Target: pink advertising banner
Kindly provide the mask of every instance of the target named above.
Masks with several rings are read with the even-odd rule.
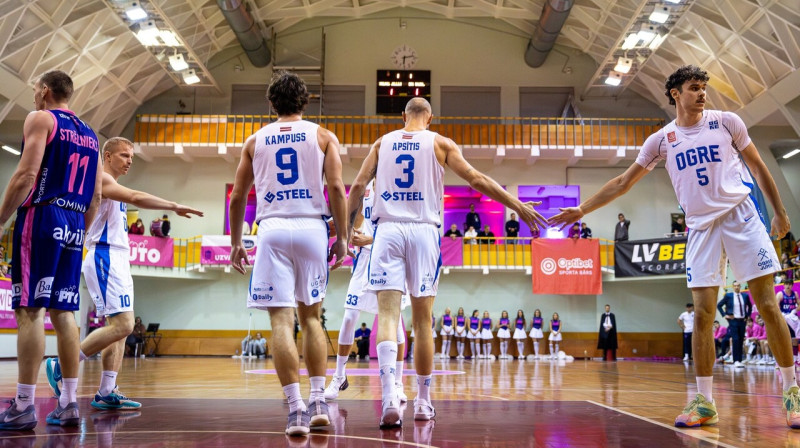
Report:
[[[202,236],[201,245],[201,265],[230,265],[230,236],[220,235],[213,235],[211,236]],[[248,260],[251,265],[254,263],[256,252],[256,236],[243,236],[243,242],[248,256]]]
[[[443,237],[441,240],[441,249],[442,265],[447,266],[461,266],[463,263],[463,251],[462,238],[457,238],[453,239],[450,237]]]
[[[17,328],[14,312],[12,308],[12,285],[9,279],[0,279],[0,329],[12,329]],[[49,314],[46,314],[44,321],[45,329],[49,330],[53,329],[50,319]]]
[[[136,235],[129,235],[130,252],[129,257],[131,265],[166,267],[173,267],[174,251],[174,242],[172,238],[164,238]]]

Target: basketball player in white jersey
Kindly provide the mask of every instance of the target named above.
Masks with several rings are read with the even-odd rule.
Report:
[[[231,262],[236,271],[246,274],[247,253],[242,241],[242,230],[247,196],[255,180],[257,199],[258,246],[247,301],[248,308],[268,309],[272,328],[273,357],[277,373],[290,407],[286,434],[291,435],[307,435],[312,427],[330,425],[330,419],[324,397],[327,346],[320,320],[321,302],[325,296],[328,277],[328,261],[335,256],[337,268],[346,256],[347,234],[345,189],[342,181],[338,139],[333,133],[301,118],[309,96],[305,83],[294,73],[278,72],[274,76],[267,93],[268,100],[278,115],[278,120],[260,129],[245,142],[231,197],[229,219],[231,231]],[[299,359],[293,336],[295,309],[303,332],[304,358],[310,378],[311,388],[308,408],[301,397],[299,382]],[[330,211],[323,192],[323,179],[327,180],[328,192],[337,238],[328,254],[328,226],[325,220]]]
[[[780,270],[780,263],[751,193],[753,182],[748,166],[776,213],[771,222],[771,234],[780,238],[789,230],[789,220],[774,181],[748,134],[743,121],[734,113],[704,109],[708,74],[696,66],[682,66],[666,80],[665,91],[671,105],[675,105],[677,118],[646,140],[636,161],[621,175],[611,180],[596,194],[577,207],[563,208],[561,213],[550,219],[551,224],[566,226],[625,193],[660,161],[664,160],[679,202],[686,214],[689,231],[686,252],[687,283],[692,292],[695,309],[693,352],[699,392],[676,419],[675,427],[694,427],[717,423],[718,417],[712,394],[712,372],[714,361],[713,325],[716,301],[726,265],[722,253],[727,253],[735,278],[747,283],[766,324],[769,344],[780,367],[783,383],[783,400],[788,426],[800,429],[800,390],[796,384],[789,333],[774,297],[773,273]]]
[[[494,181],[471,167],[462,156],[460,148],[451,140],[427,130],[432,118],[431,105],[424,98],[412,98],[403,112],[404,128],[385,135],[374,143],[350,191],[348,204],[349,224],[351,229],[361,208],[366,186],[375,177],[375,202],[372,215],[377,223],[369,269],[370,289],[378,292],[379,324],[377,346],[382,392],[381,428],[402,426],[399,403],[395,388],[396,328],[400,312],[401,293],[407,286],[411,299],[414,332],[416,336],[414,359],[417,376],[418,392],[414,407],[414,420],[430,420],[436,415],[430,400],[430,391],[434,346],[431,332],[432,308],[437,289],[441,261],[439,244],[443,190],[444,167],[448,166],[472,187],[517,212],[522,220],[535,229],[538,224],[546,225],[546,220],[533,209],[533,203],[524,204],[512,196]]]
[[[133,282],[130,271],[128,230],[126,213],[128,203],[143,209],[171,210],[189,219],[192,215],[203,216],[202,212],[143,192],[128,189],[117,182],[120,177],[128,173],[134,157],[133,142],[121,137],[115,137],[108,140],[103,147],[102,199],[97,213],[87,232],[85,246],[87,253],[83,261],[82,270],[91,297],[95,305],[97,315],[106,318],[106,325],[92,332],[80,344],[80,361],[101,351],[103,368],[99,389],[90,405],[98,409],[138,409],[141,404],[127,398],[117,389],[116,381],[123,359],[126,339],[134,327],[133,305],[134,299]],[[59,384],[63,378],[58,358],[49,358],[46,362],[46,370],[49,383],[57,397],[61,395]]]
[[[374,186],[371,181],[365,192],[362,211],[356,222],[358,229],[353,231],[352,242],[353,246],[358,248],[358,252],[354,257],[353,273],[349,284],[344,306],[345,310],[338,338],[337,361],[336,371],[325,391],[325,400],[333,400],[338,398],[339,391],[346,390],[349,386],[346,374],[346,366],[354,340],[354,333],[361,311],[377,315],[378,311],[377,297],[374,291],[368,291],[368,279],[367,275],[373,239],[374,227],[371,220],[374,198]],[[398,396],[403,403],[408,399],[403,390],[402,375],[404,368],[403,354],[405,341],[405,332],[399,320],[397,328],[398,353],[396,363],[396,387]],[[404,294],[401,309],[405,309],[409,302],[408,296]]]

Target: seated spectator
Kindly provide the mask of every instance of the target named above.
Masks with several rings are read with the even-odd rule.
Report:
[[[470,226],[466,232],[465,231],[464,236],[465,240],[469,240],[469,244],[477,244],[477,240],[475,239],[478,235],[474,227]]]
[[[580,228],[578,223],[574,223],[570,229],[569,228],[568,237],[576,240],[580,238],[581,233]]]
[[[682,234],[686,232],[686,226],[684,222],[684,218],[680,215],[671,225],[671,233],[674,235],[678,234]]]
[[[482,231],[478,232],[477,237],[481,239],[478,241],[482,244],[494,244],[495,242],[494,235],[491,231],[489,225],[486,225]]]
[[[716,350],[716,358],[721,358],[723,354],[723,347],[722,343],[723,339],[728,333],[728,328],[720,325],[719,321],[715,320],[713,324],[715,346]]]
[[[257,332],[253,338],[248,334],[242,342],[242,356],[249,356],[266,357],[267,341],[260,332]]]
[[[505,226],[506,233],[506,237],[511,238],[516,238],[519,236],[519,232],[520,226],[515,213],[511,213],[510,218],[506,223]],[[516,242],[515,240],[511,240],[510,243],[515,244]]]
[[[163,235],[163,237],[169,237],[170,232],[171,228],[171,225],[167,214],[164,214],[162,217],[161,231]]]
[[[0,263],[5,262],[6,260],[6,250],[5,246],[1,245],[0,246]]]
[[[9,266],[5,264],[0,264],[0,278],[10,278],[9,270]]]
[[[592,231],[587,225],[584,221],[582,224],[581,222],[581,235],[580,237],[585,239],[592,238]]]
[[[130,234],[139,235],[144,235],[145,229],[142,219],[138,218],[135,223],[130,226],[128,230]]]
[[[466,219],[465,228],[473,227],[475,229],[481,229],[481,220],[479,215],[475,211],[475,206],[473,203],[470,207],[470,212],[466,215]]]
[[[366,323],[362,323],[360,328],[355,331],[355,340],[358,350],[358,357],[362,359],[369,360],[369,340],[371,332]]]
[[[137,316],[135,319],[135,324],[133,330],[130,335],[126,339],[126,355],[131,355],[135,350],[135,345],[144,342],[145,328],[140,317]]]
[[[449,230],[443,235],[446,237],[450,237],[453,241],[454,239],[462,237],[462,234],[458,229],[456,224],[452,224]]]

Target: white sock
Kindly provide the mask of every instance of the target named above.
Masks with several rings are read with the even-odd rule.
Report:
[[[309,403],[317,399],[319,399],[324,402],[325,401],[324,396],[325,380],[325,376],[315,376],[310,378],[310,388]]]
[[[473,355],[473,357],[478,356],[480,356],[480,348],[481,348],[479,343],[477,343],[473,340],[471,343],[471,347]]]
[[[696,377],[698,392],[704,396],[706,400],[713,403],[712,388],[713,380],[713,376],[709,376],[707,377]]]
[[[417,381],[418,391],[417,398],[426,400],[430,403],[430,387],[432,380],[432,375],[417,375]]]
[[[783,379],[783,391],[786,391],[793,386],[797,385],[797,381],[795,375],[795,370],[793,365],[788,367],[779,367],[782,379]]]
[[[463,356],[463,354],[465,346],[464,342],[459,341],[458,343],[457,341],[457,346],[458,356]]]
[[[553,350],[554,346],[553,348],[553,343],[549,343],[549,351],[550,355],[554,355],[556,353]]]
[[[100,396],[106,396],[110,394],[116,386],[116,379],[119,372],[111,371],[102,371],[101,377],[101,381],[99,391]]]
[[[376,345],[382,389],[382,395],[383,399],[393,399],[395,396],[395,382],[396,368],[397,346],[396,341],[384,341]]]
[[[490,343],[484,343],[483,351],[485,355],[487,357],[491,355],[491,352]]]
[[[300,389],[299,383],[293,383],[283,387],[283,390],[288,402],[290,409],[290,413],[294,412],[298,410],[304,411],[307,409],[305,404],[302,399]]]
[[[17,391],[15,399],[15,406],[18,411],[23,411],[27,408],[34,403],[36,384],[30,385],[17,383]]]
[[[524,356],[524,342],[518,341],[517,344],[518,352],[518,356]]]
[[[77,401],[77,394],[78,378],[62,378],[62,393],[59,399],[59,403],[62,408],[64,408],[70,403]]]
[[[337,355],[337,361],[336,370],[334,375],[337,376],[341,377],[345,376],[346,372],[346,364],[349,358],[350,357],[346,356]]]
[[[555,345],[555,354],[558,355],[559,349],[559,343],[556,342]]]
[[[534,347],[534,352],[535,356],[539,356],[539,342],[535,340],[534,341],[533,343]]]
[[[396,361],[395,374],[395,383],[398,385],[402,385],[402,381],[404,369],[404,361],[400,360],[402,361]]]
[[[79,356],[79,362],[81,362],[86,359],[88,358],[81,349],[80,351]]]

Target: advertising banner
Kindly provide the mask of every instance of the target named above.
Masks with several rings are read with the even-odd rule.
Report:
[[[129,235],[130,255],[129,259],[132,265],[166,267],[173,268],[174,248],[174,242],[172,238],[165,238],[137,235]]]
[[[660,275],[685,274],[685,253],[687,236],[619,242],[615,242],[615,277],[621,277]]]
[[[17,328],[16,321],[12,307],[12,285],[10,280],[4,279],[0,279],[0,329],[12,329]],[[49,313],[45,313],[44,324],[46,330],[52,330],[53,328],[50,318]]]
[[[593,295],[602,294],[602,275],[599,255],[599,239],[539,239],[532,240],[532,277],[534,294],[589,294]]]

